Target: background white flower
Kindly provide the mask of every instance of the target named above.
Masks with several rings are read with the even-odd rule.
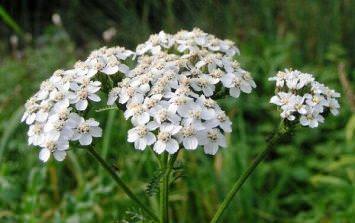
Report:
[[[340,95],[340,94],[318,82],[314,79],[313,75],[295,70],[285,69],[285,71],[279,71],[276,76],[269,78],[272,81],[276,81],[276,87],[277,91],[276,95],[271,97],[270,102],[279,106],[282,111],[280,115],[282,118],[291,121],[299,121],[300,124],[312,128],[318,127],[320,123],[324,123],[324,115],[330,113],[334,115],[338,115],[340,106],[337,99]]]

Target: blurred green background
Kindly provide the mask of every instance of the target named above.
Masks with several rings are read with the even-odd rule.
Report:
[[[170,32],[198,27],[221,38],[229,38],[236,42],[242,54],[237,58],[256,80],[258,87],[253,94],[240,96],[239,100],[226,99],[223,103],[233,121],[233,133],[228,136],[229,146],[213,157],[204,155],[201,150],[181,154],[170,201],[172,222],[208,222],[233,183],[264,145],[264,140],[279,122],[279,112],[268,102],[273,92],[273,85],[266,80],[279,69],[291,67],[315,74],[317,79],[342,93],[340,116],[330,117],[317,129],[300,128],[291,139],[285,140],[252,175],[224,216],[223,222],[333,222],[340,223],[355,222],[355,142],[354,137],[355,121],[354,92],[355,74],[355,0],[294,0],[274,1],[268,0],[210,1],[156,1],[152,0],[94,1],[75,0],[71,1],[0,1],[0,198],[0,222],[143,222],[142,213],[121,191],[85,150],[73,149],[65,161],[42,164],[38,158],[38,148],[31,148],[27,145],[26,126],[19,123],[23,105],[28,97],[38,89],[41,82],[59,68],[70,68],[77,59],[85,59],[91,50],[104,46],[121,45],[132,49],[151,34],[163,30]],[[154,183],[157,167],[153,154],[149,151],[139,152],[126,142],[128,124],[124,120],[121,112],[111,110],[95,114],[104,128],[104,136],[99,143],[98,150],[111,164],[118,168],[122,177],[141,198],[147,195],[147,188],[150,182]],[[153,186],[144,200],[153,209],[157,209],[156,191]],[[53,17],[56,12],[61,18],[61,24]]]

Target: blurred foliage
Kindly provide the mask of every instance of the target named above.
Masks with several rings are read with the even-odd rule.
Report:
[[[355,215],[355,118],[338,77],[338,65],[344,62],[346,77],[350,87],[354,88],[355,76],[355,13],[355,1],[350,0],[278,1],[263,0],[259,1],[172,1],[85,1],[76,0],[72,1],[6,1],[3,7],[9,17],[16,22],[26,34],[20,38],[18,44],[10,44],[7,39],[15,32],[10,26],[0,25],[0,90],[0,222],[148,222],[144,215],[122,192],[85,151],[74,148],[63,163],[52,161],[44,165],[37,158],[38,148],[29,148],[26,141],[26,128],[18,122],[25,100],[38,89],[40,83],[56,69],[71,67],[77,59],[84,59],[90,51],[105,44],[126,46],[132,48],[151,34],[162,29],[173,33],[182,28],[190,29],[195,26],[220,37],[232,39],[236,42],[242,53],[239,59],[244,67],[251,72],[259,86],[253,94],[242,96],[239,100],[225,99],[220,102],[233,118],[233,133],[228,137],[229,147],[214,157],[206,156],[201,150],[180,153],[178,178],[173,182],[170,202],[172,222],[208,222],[234,181],[263,147],[265,138],[277,125],[279,114],[268,101],[273,92],[273,86],[266,79],[277,70],[289,66],[316,74],[316,78],[342,93],[340,116],[327,119],[326,123],[317,129],[300,128],[291,140],[285,140],[253,174],[224,216],[224,222],[352,222]],[[105,129],[104,138],[97,143],[101,154],[120,171],[123,178],[137,194],[144,195],[148,191],[147,205],[157,210],[157,202],[154,188],[158,167],[153,154],[149,150],[142,152],[136,151],[126,141],[126,131],[129,127],[120,111],[104,109],[96,114]],[[111,42],[105,43],[101,40],[103,31],[114,26],[118,33]],[[51,25],[51,13],[59,13],[62,18],[62,26]]]

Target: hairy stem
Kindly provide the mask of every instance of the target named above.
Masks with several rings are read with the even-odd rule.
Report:
[[[89,153],[100,163],[102,167],[106,170],[127,195],[129,197],[143,210],[151,217],[155,220],[158,221],[158,217],[154,214],[155,213],[146,206],[148,205],[143,204],[122,180],[118,175],[114,169],[98,154],[94,148],[90,147],[91,148],[88,148]]]
[[[217,210],[211,221],[211,223],[215,223],[219,221],[222,215],[229,205],[234,197],[241,188],[246,181],[256,168],[263,160],[268,154],[271,150],[273,150],[280,140],[288,131],[288,129],[281,123],[279,128],[271,137],[268,142],[268,144],[264,150],[260,153],[246,170],[237,180]]]

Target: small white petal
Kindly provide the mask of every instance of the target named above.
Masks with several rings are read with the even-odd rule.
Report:
[[[246,93],[251,93],[252,89],[252,88],[247,82],[243,81],[242,82],[240,86],[241,91],[245,92]]]
[[[32,124],[35,120],[36,119],[36,115],[37,114],[33,113],[29,115],[26,120],[26,124],[28,125]]]
[[[234,86],[233,83],[233,81],[235,77],[235,75],[230,73],[225,74],[227,75],[222,76],[221,80],[224,86],[228,88],[230,88]]]
[[[162,154],[160,153],[164,152],[165,148],[166,148],[166,144],[161,141],[157,141],[154,145],[153,149],[155,149],[153,150],[159,154]]]
[[[179,149],[179,145],[177,141],[173,139],[172,139],[168,141],[166,145],[166,150],[171,154],[175,153]]]
[[[224,131],[229,133],[233,131],[232,130],[231,124],[233,123],[229,122],[225,121],[227,122],[222,123],[219,125],[222,129]]]
[[[127,141],[130,142],[136,142],[134,141],[138,140],[139,136],[137,132],[136,133],[135,129],[130,129],[128,132],[128,136]]]
[[[311,128],[315,128],[318,127],[318,123],[317,120],[311,120],[309,124],[310,129]]]
[[[220,146],[225,148],[227,145],[225,137],[221,134],[221,135],[218,140],[218,143]]]
[[[82,111],[86,109],[88,105],[88,101],[86,100],[79,100],[76,104],[75,106],[77,110]]]
[[[150,90],[150,86],[147,82],[146,84],[141,84],[143,85],[139,86],[139,91],[143,93],[148,92]]]
[[[147,144],[145,140],[143,139],[138,139],[134,144],[136,149],[140,150],[144,150],[146,148]]]
[[[41,111],[37,113],[36,116],[36,120],[39,122],[43,122],[47,120],[48,115],[49,114],[45,112],[41,112]]]
[[[304,116],[303,115],[300,119],[300,124],[304,126],[310,125],[309,124],[309,123],[308,119]]]
[[[186,149],[190,150],[194,150],[196,149],[198,145],[198,141],[196,137],[187,137],[189,138],[185,138],[183,141],[183,144]]]
[[[201,114],[201,118],[205,120],[210,120],[215,118],[216,114],[215,110],[211,109],[206,109],[202,110]]]
[[[107,105],[113,105],[114,104],[118,97],[119,96],[113,95],[115,96],[110,95],[107,102]]]
[[[217,153],[218,149],[218,145],[213,143],[209,143],[204,146],[204,151],[206,154],[215,155]]]
[[[90,145],[92,142],[92,136],[91,136],[87,134],[83,134],[79,139],[80,145]]]
[[[39,159],[44,162],[47,162],[49,158],[51,153],[49,149],[44,148],[42,149],[41,150],[39,154]]]
[[[97,102],[101,101],[100,97],[98,95],[94,94],[91,94],[87,97],[91,100]]]
[[[232,97],[237,98],[240,96],[240,92],[239,88],[235,87],[233,87],[229,89],[229,92]]]
[[[128,66],[124,64],[120,64],[118,67],[118,71],[119,71],[125,74],[129,73],[129,67]]]
[[[99,126],[99,122],[98,122],[92,118],[91,118],[86,121],[90,126]]]
[[[119,69],[118,70],[118,66],[106,66],[105,68],[100,71],[102,72],[109,75],[117,73]]]
[[[270,99],[270,103],[278,105],[282,105],[280,103],[280,100],[278,96],[274,96]]]
[[[66,156],[66,152],[65,151],[57,150],[53,153],[54,158],[58,161],[62,161],[64,160]]]
[[[212,86],[207,86],[207,87],[203,89],[203,93],[206,94],[204,95],[208,97],[213,95],[214,89],[214,85],[210,85]]]
[[[145,139],[147,143],[147,145],[149,145],[153,144],[156,140],[156,138],[154,134],[150,132],[149,131],[145,137]]]
[[[146,126],[149,130],[156,130],[159,126],[159,124],[157,122],[153,121],[149,122],[148,122]]]
[[[143,112],[141,115],[137,116],[133,116],[132,119],[132,123],[135,125],[143,125],[149,122],[150,118],[150,116],[147,112]]]
[[[92,135],[94,137],[101,137],[102,135],[102,129],[99,127],[92,127],[90,130],[90,135]]]

